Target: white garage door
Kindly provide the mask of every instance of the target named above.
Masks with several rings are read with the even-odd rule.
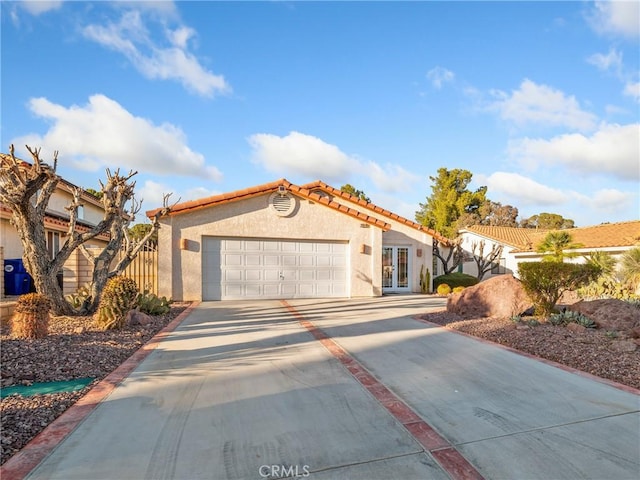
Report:
[[[332,297],[348,297],[347,268],[347,244],[340,242],[325,242],[261,239],[204,237],[203,242],[203,300],[260,299]]]

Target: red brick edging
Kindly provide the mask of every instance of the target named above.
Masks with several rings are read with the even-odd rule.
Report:
[[[193,302],[190,306],[167,325],[112,372],[97,384],[75,403],[0,467],[0,479],[5,480],[21,480],[32,470],[68,435],[118,386],[158,345],[160,341],[176,328],[191,312],[200,302]]]
[[[322,330],[309,321],[285,300],[281,300],[282,305],[321,343],[384,408],[395,417],[423,448],[432,455],[440,465],[453,480],[484,480],[483,476],[462,455],[458,450],[439,434],[412,409],[377,379],[362,365]]]

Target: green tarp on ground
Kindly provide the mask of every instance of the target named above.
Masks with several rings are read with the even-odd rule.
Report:
[[[22,385],[17,385],[6,387],[0,389],[0,398],[4,398],[11,395],[31,396],[39,394],[47,394],[69,392],[80,390],[92,382],[96,378],[90,377],[88,378],[84,378],[66,381],[34,383],[28,386]]]

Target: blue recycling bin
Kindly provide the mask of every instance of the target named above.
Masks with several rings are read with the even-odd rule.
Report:
[[[31,292],[32,278],[26,271],[22,259],[5,259],[4,264],[4,275],[5,295],[22,295]]]

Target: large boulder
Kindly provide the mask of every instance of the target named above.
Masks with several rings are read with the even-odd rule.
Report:
[[[474,286],[465,288],[462,292],[449,296],[447,303],[447,311],[454,313],[464,318],[493,317],[510,317],[521,314],[532,307],[532,303],[519,280],[510,275],[500,275],[489,279]]]
[[[623,332],[633,337],[637,327],[640,327],[640,309],[627,302],[615,299],[599,299],[601,300],[585,301],[579,302],[569,306],[569,309],[580,313],[595,322],[598,328],[609,331],[614,331]]]

